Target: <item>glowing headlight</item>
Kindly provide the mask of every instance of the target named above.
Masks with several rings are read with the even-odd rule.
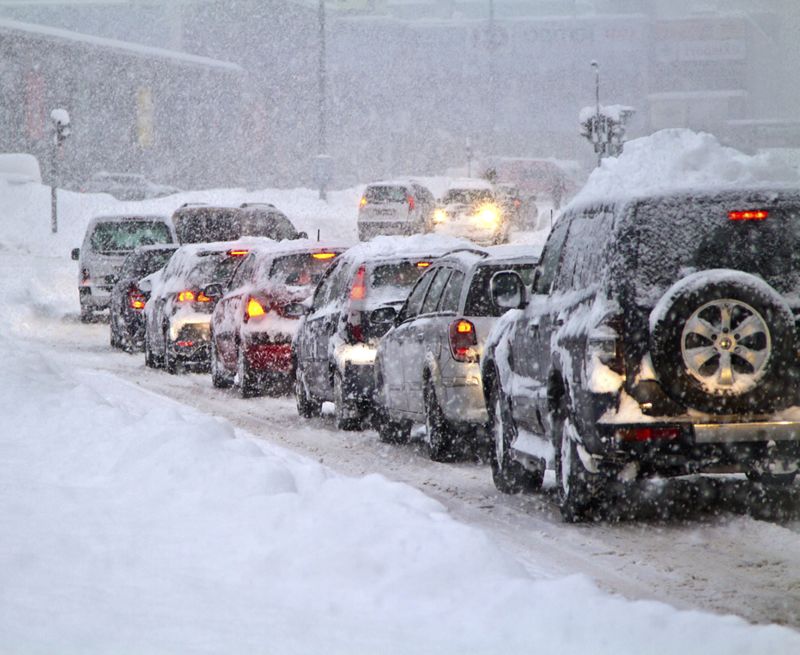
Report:
[[[499,221],[499,213],[496,207],[489,205],[484,205],[477,212],[476,217],[479,224],[483,227],[495,227]]]
[[[439,224],[437,223],[442,223],[446,220],[446,215],[444,211],[440,209],[436,209],[434,213],[433,218],[433,222]]]

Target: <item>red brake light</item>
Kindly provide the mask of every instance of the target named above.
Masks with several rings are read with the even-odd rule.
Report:
[[[313,258],[323,260],[334,258],[336,255],[336,253],[330,253],[324,252],[326,253],[314,253],[312,256]]]
[[[191,291],[185,291],[178,294],[178,301],[180,302],[195,301],[195,294]]]
[[[83,268],[82,270],[81,268],[81,283],[85,285],[86,285],[90,284],[90,274],[88,269]]]
[[[422,268],[429,267],[431,264],[431,262],[418,262],[417,261],[416,266]]]
[[[360,207],[362,207],[366,204],[367,200],[365,196],[362,196],[361,200],[360,201]]]
[[[670,440],[679,438],[680,434],[680,428],[676,427],[668,427],[666,428],[633,428],[618,430],[617,433],[618,438],[623,441],[639,441],[662,440]]]
[[[768,211],[764,210],[757,211],[729,211],[729,218],[732,220],[762,220],[768,218]]]
[[[196,296],[196,301],[201,302],[210,302],[212,299],[208,297],[204,294],[201,292]]]
[[[249,250],[243,249],[245,250],[230,250],[228,253],[229,256],[235,257],[239,257],[247,255],[248,251]]]
[[[249,318],[256,316],[260,316],[265,314],[265,311],[262,305],[254,298],[250,298],[247,305],[246,311]]]
[[[520,202],[519,200],[515,200],[514,203],[515,207],[516,207],[520,206]]]
[[[474,325],[468,321],[462,319],[452,322],[449,328],[449,339],[452,355],[455,360],[461,362],[471,362],[478,360],[473,348],[477,344],[477,340]]]
[[[415,204],[414,198],[410,196],[409,195],[407,199],[408,201],[408,208],[409,212],[413,211]]]
[[[365,266],[362,265],[358,270],[352,287],[350,296],[351,300],[360,300],[365,298]]]
[[[129,304],[131,308],[136,309],[143,309],[146,303],[146,299],[144,295],[138,288],[134,283],[130,287],[128,296],[129,298]]]

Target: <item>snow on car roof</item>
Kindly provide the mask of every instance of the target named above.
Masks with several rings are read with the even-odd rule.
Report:
[[[453,189],[487,189],[492,190],[493,188],[492,184],[488,181],[483,179],[467,178],[453,179],[448,185],[448,190]]]
[[[466,248],[475,249],[475,244],[465,239],[431,234],[419,234],[406,237],[400,236],[377,236],[371,241],[362,243],[349,249],[343,256],[353,260],[402,258],[419,256],[424,257],[439,257],[453,250]]]
[[[668,129],[625,143],[623,153],[617,158],[607,158],[592,172],[586,185],[569,205],[584,205],[599,201],[614,202],[650,195],[663,195],[675,190],[710,189],[732,189],[747,186],[762,186],[779,184],[800,185],[797,171],[769,155],[747,155],[733,148],[724,146],[711,134],[684,129]]]
[[[315,252],[323,250],[336,250],[349,249],[353,244],[340,241],[313,241],[308,239],[304,239],[273,241],[267,238],[263,238],[265,242],[252,246],[252,250],[256,250],[260,253],[279,254],[287,254],[297,252]]]

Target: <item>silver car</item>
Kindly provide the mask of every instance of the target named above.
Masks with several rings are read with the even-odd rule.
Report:
[[[87,228],[82,247],[72,249],[72,259],[79,261],[79,271],[78,286],[82,322],[92,322],[95,312],[107,309],[111,302],[111,292],[118,279],[119,273],[126,258],[137,246],[163,244],[172,244],[176,242],[175,232],[170,221],[166,217],[125,215],[123,216],[103,216],[92,218]]]
[[[430,230],[435,201],[433,194],[423,184],[413,181],[376,182],[367,186],[360,202],[358,221],[359,241],[366,241],[377,235],[409,235],[426,232]]]
[[[430,458],[441,462],[453,459],[474,450],[488,420],[482,389],[479,363],[484,342],[496,320],[504,311],[493,304],[489,290],[490,281],[495,273],[506,270],[516,271],[524,279],[531,281],[538,258],[535,254],[504,254],[491,257],[487,251],[475,249],[455,252],[436,261],[418,282],[396,316],[386,308],[382,310],[384,320],[393,320],[394,326],[383,338],[378,347],[375,362],[375,404],[381,416],[376,423],[382,442],[402,442],[407,441],[413,422],[426,423]]]

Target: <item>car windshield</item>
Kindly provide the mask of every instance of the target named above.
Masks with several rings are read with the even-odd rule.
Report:
[[[92,233],[91,240],[92,250],[102,252],[129,251],[140,245],[163,244],[168,244],[173,241],[168,227],[165,223],[156,221],[99,222]]]
[[[367,202],[376,204],[385,203],[406,203],[408,196],[407,190],[401,186],[375,186],[368,187],[365,193],[365,198]]]
[[[707,200],[694,199],[678,203],[667,200],[661,202],[641,204],[632,220],[638,237],[638,248],[625,259],[636,257],[638,264],[628,261],[626,274],[620,271],[617,277],[634,283],[639,302],[650,302],[685,273],[694,270],[735,269],[759,276],[782,294],[797,294],[800,290],[800,206],[785,205],[769,207],[766,218],[751,220],[731,220],[729,211],[743,208],[712,198]],[[754,209],[751,201],[743,209]]]
[[[443,204],[451,204],[455,203],[466,204],[473,204],[481,202],[488,202],[492,201],[492,192],[488,189],[450,189],[443,198]]]
[[[120,274],[120,279],[129,278],[142,278],[164,267],[174,252],[173,248],[166,250],[150,250],[129,255],[124,264]]]
[[[316,285],[334,258],[326,256],[333,253],[324,253],[325,257],[314,256],[318,253],[301,253],[280,257],[275,259],[269,271],[269,278],[270,282],[296,286]]]

